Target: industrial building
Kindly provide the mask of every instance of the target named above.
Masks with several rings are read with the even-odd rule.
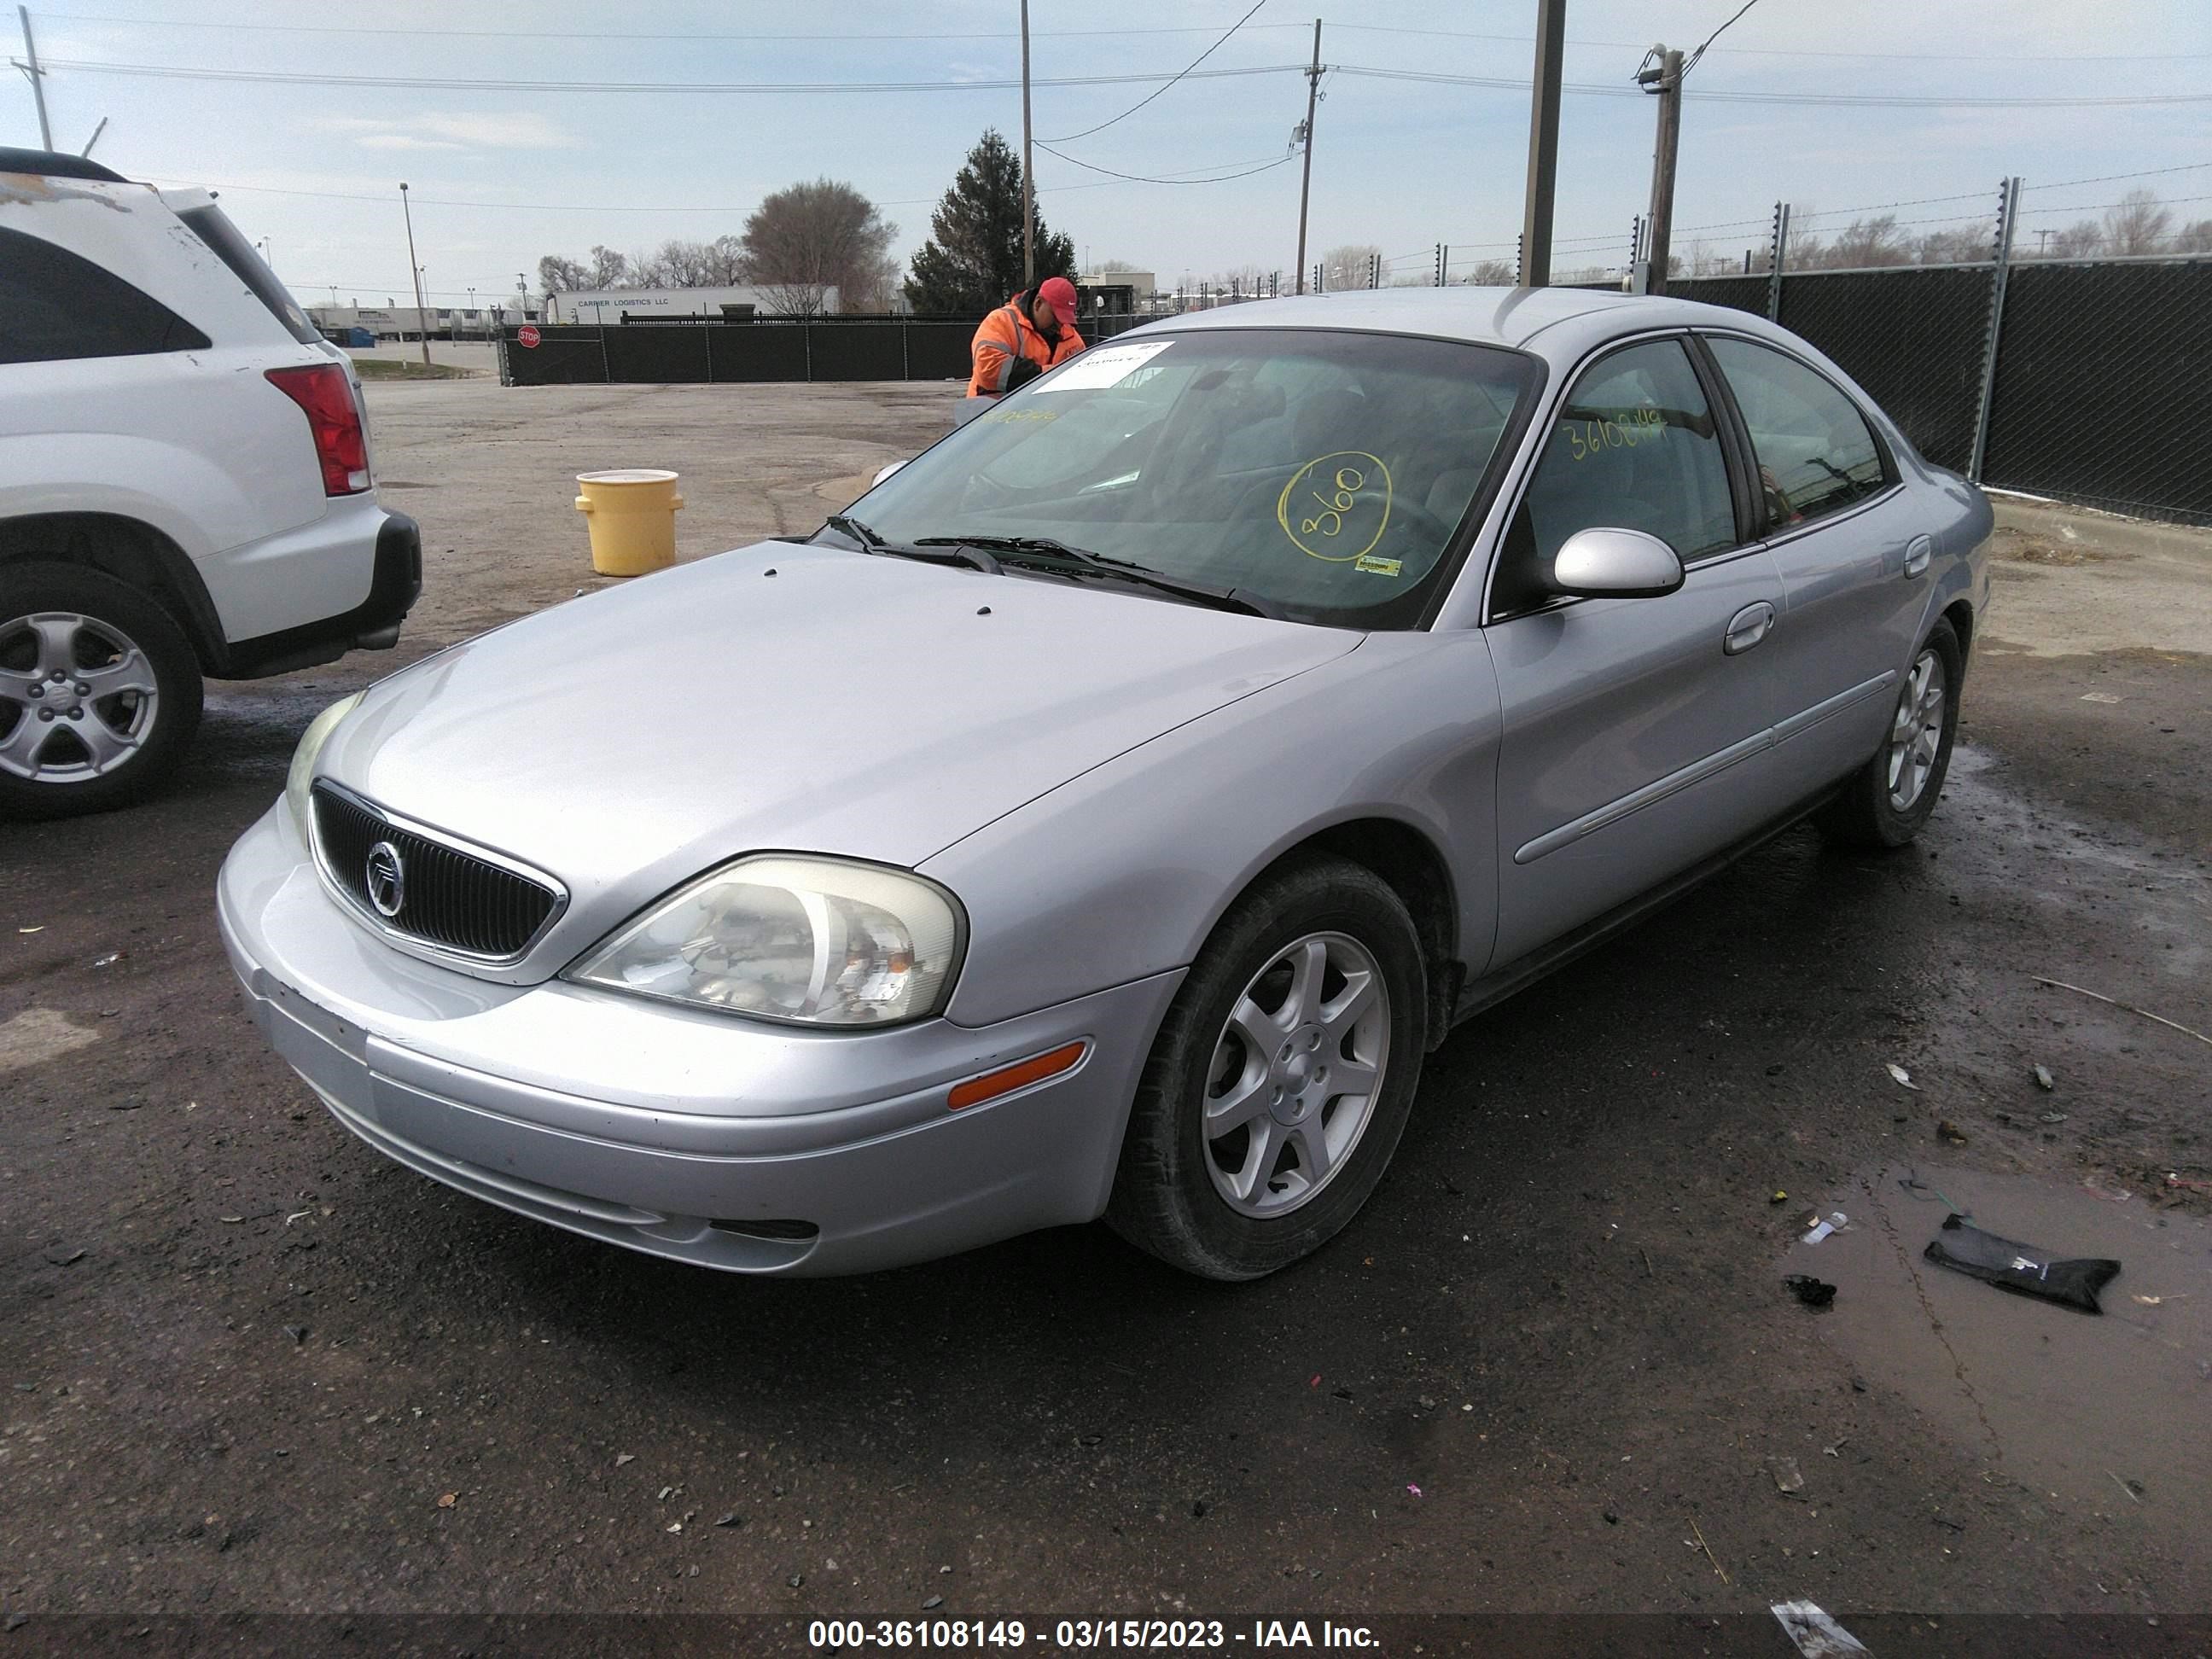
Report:
[[[545,321],[556,324],[609,324],[690,318],[740,320],[760,317],[836,313],[839,308],[839,290],[834,286],[817,288],[793,285],[742,285],[717,287],[617,289],[549,295]]]

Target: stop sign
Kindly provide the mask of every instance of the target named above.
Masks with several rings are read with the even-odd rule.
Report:
[[[534,325],[524,325],[519,331],[517,338],[520,344],[526,349],[534,349],[539,345],[542,337],[538,329]]]

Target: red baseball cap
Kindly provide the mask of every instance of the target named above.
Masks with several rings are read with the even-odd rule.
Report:
[[[1064,277],[1054,276],[1039,284],[1037,295],[1052,310],[1063,326],[1073,326],[1077,319],[1078,297],[1074,286]]]

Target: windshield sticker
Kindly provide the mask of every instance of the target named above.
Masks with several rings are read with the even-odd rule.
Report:
[[[1277,519],[1288,539],[1307,556],[1328,562],[1354,562],[1372,551],[1388,526],[1392,501],[1392,483],[1388,467],[1379,457],[1367,452],[1340,451],[1320,456],[1301,466],[1285,487],[1277,503]]]
[[[1354,570],[1393,577],[1399,576],[1402,568],[1402,561],[1396,559],[1388,559],[1370,555],[1361,555],[1353,562]]]
[[[981,423],[1035,422],[1048,422],[1059,419],[1059,411],[1048,410],[1036,410],[1017,407],[995,409],[977,418]]]
[[[1104,389],[1114,386],[1175,343],[1169,340],[1089,348],[1072,359],[1035,388],[1037,395],[1077,390]]]

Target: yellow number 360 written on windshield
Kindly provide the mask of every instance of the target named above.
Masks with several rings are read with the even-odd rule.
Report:
[[[1366,452],[1340,451],[1313,459],[1294,473],[1278,498],[1277,519],[1287,538],[1307,556],[1329,562],[1352,562],[1371,551],[1382,538],[1391,513],[1392,485],[1389,469],[1380,458]]]

